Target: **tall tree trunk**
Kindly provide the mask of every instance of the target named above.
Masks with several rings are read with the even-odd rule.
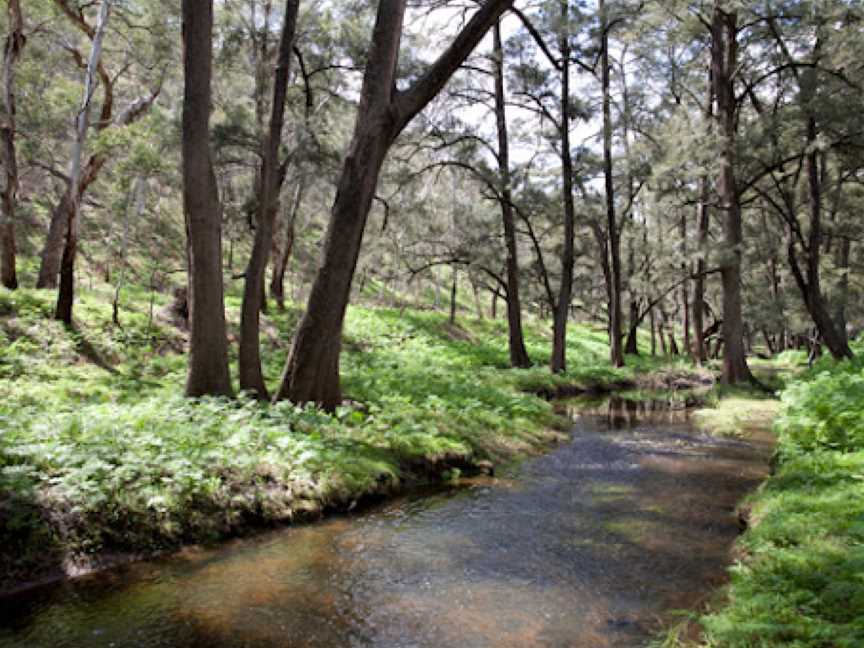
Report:
[[[708,237],[710,222],[709,202],[711,198],[710,193],[710,180],[707,174],[703,174],[699,181],[699,201],[697,205],[697,232],[698,254],[694,284],[693,315],[695,334],[694,359],[700,366],[708,361],[708,352],[704,335],[706,301],[705,303]],[[706,130],[711,133],[714,119],[714,92],[712,70],[713,66],[709,65],[706,74],[705,102],[703,112]]]
[[[506,110],[504,75],[504,54],[499,21],[493,29],[493,50],[495,85],[495,107],[498,141],[498,162],[501,187],[501,206],[504,234],[506,247],[508,339],[510,362],[513,367],[529,367],[531,363],[525,346],[522,324],[519,269],[515,222],[512,203],[511,182],[509,163],[509,143]]]
[[[736,114],[736,102],[734,90],[734,78],[737,66],[737,13],[724,11],[719,2],[715,2],[712,24],[712,72],[717,103],[717,119],[721,144],[718,189],[721,209],[724,213],[724,257],[721,269],[723,296],[723,322],[722,327],[724,347],[722,380],[726,385],[753,381],[753,377],[747,364],[743,341],[743,324],[741,290],[741,272],[743,237],[740,200],[735,176]]]
[[[101,0],[98,18],[92,42],[91,51],[86,70],[84,95],[76,123],[76,136],[70,164],[69,181],[70,187],[78,187],[80,182],[83,152],[90,120],[90,112],[97,81],[97,68],[101,59],[102,45],[111,7],[111,0]],[[60,281],[58,297],[55,309],[55,319],[61,320],[68,325],[72,324],[74,297],[74,273],[80,225],[80,197],[77,192],[72,192],[72,200],[66,232],[66,239],[60,267]]]
[[[257,215],[257,223],[253,247],[245,275],[244,292],[242,305],[239,353],[239,380],[241,390],[253,393],[260,399],[267,400],[268,394],[263,375],[260,354],[260,314],[263,302],[265,273],[269,255],[273,244],[273,230],[278,192],[278,154],[283,126],[289,72],[300,0],[286,0],[283,25],[274,80],[269,131],[265,141]]]
[[[7,19],[8,33],[4,47],[3,90],[3,101],[0,105],[0,159],[5,171],[5,181],[0,192],[0,258],[0,283],[12,291],[18,287],[16,265],[15,213],[19,183],[15,141],[16,133],[16,110],[15,79],[16,67],[22,53],[25,43],[23,19],[19,0],[7,0]]]
[[[407,0],[380,0],[364,77],[354,134],[342,170],[324,244],[323,261],[312,287],[306,311],[299,325],[276,398],[302,402],[314,402],[332,411],[342,400],[339,376],[339,361],[342,327],[350,295],[351,284],[362,242],[364,229],[376,188],[379,175],[390,146],[401,131],[438,93],[504,11],[512,4],[512,0],[487,0],[477,11],[452,43],[428,69],[406,90],[396,91],[396,69],[405,9]]]
[[[270,286],[270,296],[275,299],[280,310],[284,310],[284,284],[287,267],[292,254],[295,242],[297,217],[301,206],[305,189],[305,175],[302,171],[298,177],[293,201],[290,207],[290,212],[287,220],[281,249],[274,242],[273,251],[273,268]]]
[[[561,255],[561,277],[558,296],[554,312],[553,335],[553,347],[551,361],[551,371],[558,373],[566,370],[566,336],[572,292],[573,272],[575,261],[574,241],[575,233],[575,209],[573,193],[574,172],[570,147],[570,74],[569,7],[567,2],[561,2],[561,33],[559,37],[559,47],[561,54],[560,138],[561,142],[562,177],[562,197],[564,208],[564,238]]]
[[[682,213],[680,221],[680,234],[682,243],[681,246],[683,258],[681,269],[685,279],[681,287],[681,322],[683,331],[682,335],[684,352],[686,354],[692,354],[691,326],[690,321],[690,295],[689,288],[690,280],[685,278],[692,273],[692,266],[687,260],[688,247],[687,244],[687,218],[685,213]]]
[[[622,342],[622,319],[621,296],[622,276],[620,246],[620,232],[617,221],[615,207],[612,145],[611,95],[610,91],[609,24],[605,0],[598,0],[598,11],[600,15],[601,31],[601,70],[603,129],[603,158],[606,210],[611,274],[611,290],[609,311],[610,358],[613,366],[620,367],[624,365]]]
[[[226,322],[225,318],[221,234],[221,211],[211,156],[209,130],[211,103],[213,0],[182,0],[184,87],[182,134],[183,201],[186,220],[189,277],[189,303],[191,328],[189,366],[186,388],[186,396],[224,395],[231,396],[232,392],[228,363]]]
[[[630,140],[631,120],[631,113],[630,96],[625,66],[626,50],[625,46],[620,65],[622,84],[623,126],[623,140],[627,162],[627,169],[626,180],[630,206],[626,217],[632,228],[635,223],[635,203],[637,196],[637,192],[632,171],[632,156]],[[639,304],[639,296],[633,286],[633,282],[636,271],[635,246],[632,235],[627,241],[627,274],[626,289],[629,295],[628,314],[628,333],[624,349],[624,354],[639,355],[638,341],[638,328],[642,320]]]

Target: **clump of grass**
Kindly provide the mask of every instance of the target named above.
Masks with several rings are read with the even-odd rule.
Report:
[[[763,393],[750,389],[717,387],[709,394],[707,406],[694,411],[692,419],[697,428],[705,432],[720,436],[744,437],[758,431],[769,429],[779,410],[779,404],[777,400],[768,397]]]

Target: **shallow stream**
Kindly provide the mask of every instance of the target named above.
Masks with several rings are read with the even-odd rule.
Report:
[[[274,532],[210,549],[191,549],[166,559],[142,563],[0,600],[0,647],[271,647],[571,647],[642,646],[678,609],[696,607],[723,581],[738,528],[734,505],[765,476],[768,439],[716,439],[697,432],[688,423],[688,413],[655,403],[629,403],[615,399],[588,409],[573,406],[573,439],[551,452],[489,478],[472,479],[454,487],[398,499],[359,514]]]

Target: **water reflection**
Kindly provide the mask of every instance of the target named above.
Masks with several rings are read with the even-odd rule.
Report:
[[[694,406],[700,403],[699,393],[691,392],[684,396],[671,392],[662,398],[656,396],[648,398],[638,394],[620,396],[612,395],[601,398],[577,398],[559,402],[556,407],[558,411],[574,420],[578,420],[584,417],[603,418],[611,429],[631,429],[647,425],[680,425],[688,422]]]
[[[642,645],[668,610],[691,605],[720,581],[737,528],[732,512],[735,502],[764,475],[765,446],[712,439],[696,433],[686,425],[686,412],[619,400],[577,419],[573,442],[498,479],[474,479],[469,485],[422,498],[405,498],[363,515],[274,533],[249,541],[238,541],[215,551],[197,550],[0,602],[0,646],[54,647],[103,646],[280,646],[297,647],[424,646],[561,646],[593,648]]]

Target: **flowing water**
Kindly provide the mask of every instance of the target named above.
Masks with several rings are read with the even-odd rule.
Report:
[[[768,440],[715,439],[696,432],[687,422],[687,412],[613,400],[599,408],[574,410],[573,439],[546,455],[525,462],[494,478],[470,479],[460,486],[392,501],[364,513],[233,542],[215,549],[189,550],[163,560],[143,563],[0,600],[0,647],[131,647],[135,646],[436,647],[591,647],[644,645],[675,609],[695,607],[722,582],[738,526],[734,505],[764,477]]]

